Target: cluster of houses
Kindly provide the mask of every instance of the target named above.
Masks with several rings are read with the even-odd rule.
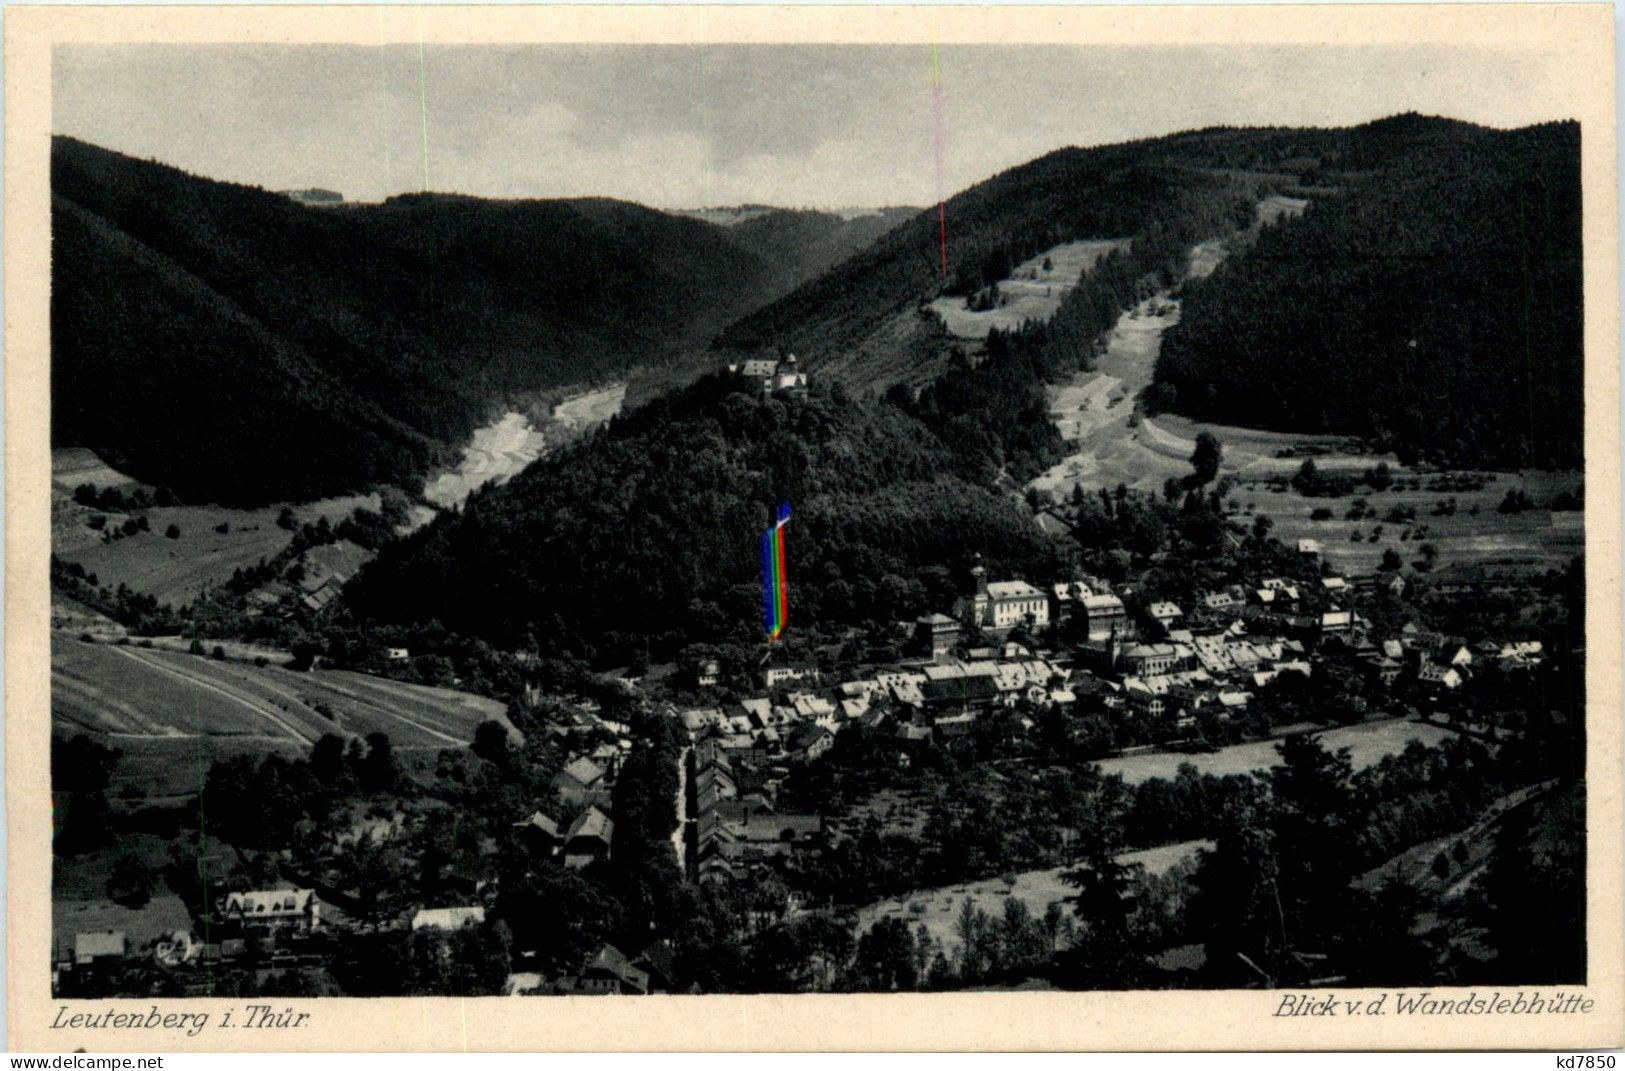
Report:
[[[1447,692],[1459,688],[1484,668],[1492,666],[1506,673],[1535,668],[1544,660],[1543,644],[1537,640],[1506,642],[1486,639],[1470,644],[1463,637],[1446,635],[1419,627],[1413,623],[1405,625],[1397,638],[1376,640],[1364,635],[1349,645],[1350,651],[1367,673],[1387,687],[1409,677],[1426,689]]]
[[[1259,692],[1285,675],[1312,676],[1315,661],[1337,656],[1386,688],[1405,678],[1427,691],[1444,692],[1460,686],[1476,664],[1493,661],[1505,668],[1539,663],[1539,642],[1465,644],[1409,625],[1396,637],[1381,639],[1351,605],[1355,595],[1381,586],[1402,595],[1404,580],[1397,577],[1293,579],[1275,576],[1200,594],[1188,609],[1167,600],[1139,604],[1132,614],[1122,595],[1097,577],[1040,587],[1022,580],[989,581],[980,563],[972,570],[976,589],[957,602],[954,615],[930,613],[914,622],[914,657],[832,685],[812,666],[768,665],[760,681],[770,695],[677,712],[695,743],[727,761],[759,769],[814,760],[851,724],[877,727],[888,714],[896,720],[903,764],[912,745],[964,735],[985,711],[1019,705],[1066,706],[1087,698],[1099,709],[1164,720],[1177,733],[1213,719],[1227,721],[1246,711]],[[1009,637],[1019,627],[1030,634],[1049,626],[1063,626],[1071,641],[1062,653],[1035,652]],[[717,680],[714,662],[696,671],[702,687]],[[980,633],[976,646],[966,645],[969,624]]]
[[[563,824],[541,809],[515,823],[515,827],[537,853],[556,858],[568,868],[579,869],[609,857],[614,833],[612,783],[608,771],[587,755],[580,755],[570,761],[554,779],[552,785],[567,813],[575,816]]]
[[[753,869],[769,866],[795,852],[817,851],[824,845],[828,832],[823,815],[777,812],[775,802],[785,771],[770,764],[760,764],[752,752],[735,757],[718,737],[699,739],[689,752],[690,786],[687,863],[691,878],[703,882],[737,880]]]

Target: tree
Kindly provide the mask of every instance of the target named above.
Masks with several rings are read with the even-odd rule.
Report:
[[[181,532],[177,524],[171,523],[165,530],[165,536],[170,539],[174,540],[180,538]]]
[[[1386,572],[1393,572],[1399,570],[1403,564],[1401,557],[1393,547],[1384,548],[1379,570]]]
[[[1264,985],[1272,987],[1291,983],[1292,967],[1288,959],[1277,879],[1277,859],[1269,830],[1263,825],[1264,814],[1251,807],[1237,807],[1224,814],[1214,847],[1203,851],[1193,880],[1194,890],[1190,910],[1192,932],[1206,943],[1207,973],[1215,983],[1232,987]]]
[[[54,845],[58,851],[70,853],[97,849],[112,842],[107,793],[111,778],[122,752],[100,744],[80,733],[72,738],[52,737],[51,754],[52,797],[56,810]]]
[[[1468,922],[1483,928],[1485,942],[1497,955],[1487,970],[1487,981],[1527,984],[1579,983],[1586,977],[1585,786],[1575,783],[1555,790],[1547,801],[1510,810],[1502,819],[1491,855],[1480,877],[1469,888],[1462,908]]]
[[[1316,467],[1312,459],[1306,458],[1292,479],[1292,484],[1299,493],[1306,496],[1312,495],[1318,490],[1319,482],[1319,475]]]
[[[1276,746],[1282,760],[1267,775],[1273,803],[1271,821],[1286,935],[1294,951],[1321,952],[1334,919],[1342,915],[1355,874],[1355,857],[1347,847],[1366,826],[1352,786],[1353,770],[1347,749],[1328,750],[1314,733],[1286,737]]]
[[[369,792],[385,791],[394,787],[397,776],[390,738],[382,732],[373,732],[366,737],[367,753],[357,772],[363,790]]]
[[[126,851],[120,854],[112,863],[106,885],[106,892],[109,899],[122,906],[134,909],[144,907],[150,899],[153,888],[153,877],[145,862],[135,853]]]
[[[312,746],[311,769],[318,782],[324,785],[332,785],[342,776],[345,767],[344,760],[345,742],[342,738],[332,733],[324,733]]]
[[[1273,520],[1265,514],[1259,514],[1255,517],[1252,527],[1252,535],[1255,540],[1261,543],[1267,539],[1273,527]]]
[[[1204,431],[1197,434],[1191,461],[1193,469],[1193,483],[1197,486],[1205,485],[1216,478],[1222,461],[1222,448],[1218,440],[1210,432]]]
[[[854,969],[862,981],[865,989],[887,991],[915,989],[918,979],[915,957],[915,941],[906,922],[898,917],[886,917],[878,920],[858,941]]]
[[[509,734],[505,725],[495,720],[489,720],[479,724],[476,729],[471,749],[476,755],[500,766],[505,765],[509,758]]]

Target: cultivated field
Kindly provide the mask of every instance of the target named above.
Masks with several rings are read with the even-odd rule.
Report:
[[[1386,549],[1394,549],[1408,565],[1419,558],[1422,543],[1432,544],[1439,554],[1435,569],[1455,563],[1530,570],[1558,567],[1584,552],[1583,514],[1579,511],[1554,512],[1544,508],[1503,515],[1497,508],[1509,490],[1520,489],[1542,506],[1560,492],[1578,490],[1584,482],[1581,472],[1531,472],[1489,474],[1457,473],[1421,475],[1424,485],[1437,475],[1476,476],[1494,480],[1480,490],[1459,492],[1419,490],[1371,492],[1340,498],[1306,498],[1294,490],[1276,491],[1264,483],[1250,482],[1237,486],[1229,496],[1242,506],[1236,518],[1248,524],[1256,513],[1271,517],[1274,534],[1290,545],[1306,537],[1322,542],[1322,557],[1338,571],[1353,575],[1375,572]],[[1374,515],[1356,521],[1345,518],[1357,496],[1365,499]],[[1414,510],[1415,520],[1399,522],[1385,520],[1396,507]],[[1448,516],[1433,513],[1453,499],[1456,511]],[[1315,509],[1330,509],[1331,520],[1311,519]],[[1370,538],[1380,526],[1382,536],[1374,543]]]
[[[1062,867],[1016,873],[1014,884],[1008,886],[1002,878],[915,891],[902,897],[885,900],[861,908],[858,913],[858,932],[866,931],[878,918],[900,917],[914,926],[923,925],[937,942],[952,947],[959,943],[956,924],[965,899],[995,918],[1002,916],[1004,901],[1014,898],[1023,901],[1034,917],[1042,917],[1050,904],[1076,895],[1077,891],[1059,876],[1069,868]],[[1149,874],[1161,874],[1211,844],[1198,839],[1122,855],[1121,862],[1142,864]]]
[[[1211,754],[1149,753],[1103,760],[1098,764],[1104,773],[1121,775],[1127,783],[1136,784],[1154,778],[1175,779],[1180,765],[1191,764],[1201,773],[1219,776],[1265,771],[1281,761],[1274,741],[1261,741],[1227,747]],[[1361,769],[1373,765],[1389,755],[1400,753],[1412,739],[1432,747],[1453,733],[1438,726],[1394,719],[1329,730],[1317,734],[1328,749],[1348,747],[1354,768]]]
[[[966,339],[985,339],[991,329],[1010,330],[1029,320],[1046,321],[1055,314],[1065,293],[1076,285],[1080,278],[1108,253],[1127,246],[1127,239],[1078,241],[1057,246],[1017,266],[1011,277],[996,284],[1007,302],[996,308],[980,312],[968,310],[962,297],[944,297],[933,301],[929,307],[942,321],[952,335]],[[1043,265],[1047,257],[1052,269],[1045,271]]]
[[[363,737],[375,731],[387,734],[397,750],[430,750],[466,746],[483,720],[505,721],[502,703],[454,690],[407,684],[347,671],[296,672],[276,666],[262,667],[131,645],[119,646],[86,643],[58,633],[52,648],[52,722],[59,731],[98,733],[128,753],[121,777],[167,785],[172,792],[177,778],[187,785],[219,754],[245,750],[285,750],[303,753],[324,733]]]

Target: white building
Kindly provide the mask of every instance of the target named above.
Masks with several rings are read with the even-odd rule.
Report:
[[[1050,599],[1043,591],[1021,579],[988,583],[984,568],[978,564],[972,571],[976,581],[976,594],[967,600],[961,599],[961,613],[968,605],[977,626],[999,629],[1005,629],[1023,625],[1036,628],[1047,626],[1050,620]]]

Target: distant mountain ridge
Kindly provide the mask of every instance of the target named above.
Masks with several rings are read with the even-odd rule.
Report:
[[[378,205],[303,206],[285,195],[193,176],[60,136],[53,140],[53,443],[90,446],[139,479],[171,487],[188,498],[248,503],[323,496],[386,481],[410,485],[449,453],[502,395],[609,378],[702,346],[726,324],[869,240],[875,225],[794,212],[756,228],[726,228],[614,200],[493,201],[439,194],[398,196]]]
[[[1409,113],[1346,129],[1216,128],[1115,145],[1062,149],[992,177],[890,230],[866,250],[733,323],[717,340],[723,354],[776,346],[796,351],[808,366],[855,389],[877,392],[898,383],[917,388],[945,375],[954,343],[924,306],[943,294],[965,294],[1005,277],[1011,265],[1064,242],[1086,239],[1133,239],[1107,288],[1121,294],[1125,267],[1157,286],[1172,279],[1188,243],[1233,233],[1251,222],[1255,202],[1274,192],[1312,200],[1306,217],[1282,224],[1190,292],[1181,323],[1168,337],[1150,403],[1212,421],[1372,436],[1404,451],[1469,466],[1579,463],[1583,316],[1579,254],[1579,129],[1571,122],[1507,131]],[[1098,309],[1059,330],[1077,337],[1104,329]],[[1046,378],[1078,360],[1041,367]],[[1067,343],[1076,356],[1088,346],[1081,336]],[[1304,358],[1299,368],[1280,363],[1287,353]],[[1493,381],[1510,389],[1481,393]]]

